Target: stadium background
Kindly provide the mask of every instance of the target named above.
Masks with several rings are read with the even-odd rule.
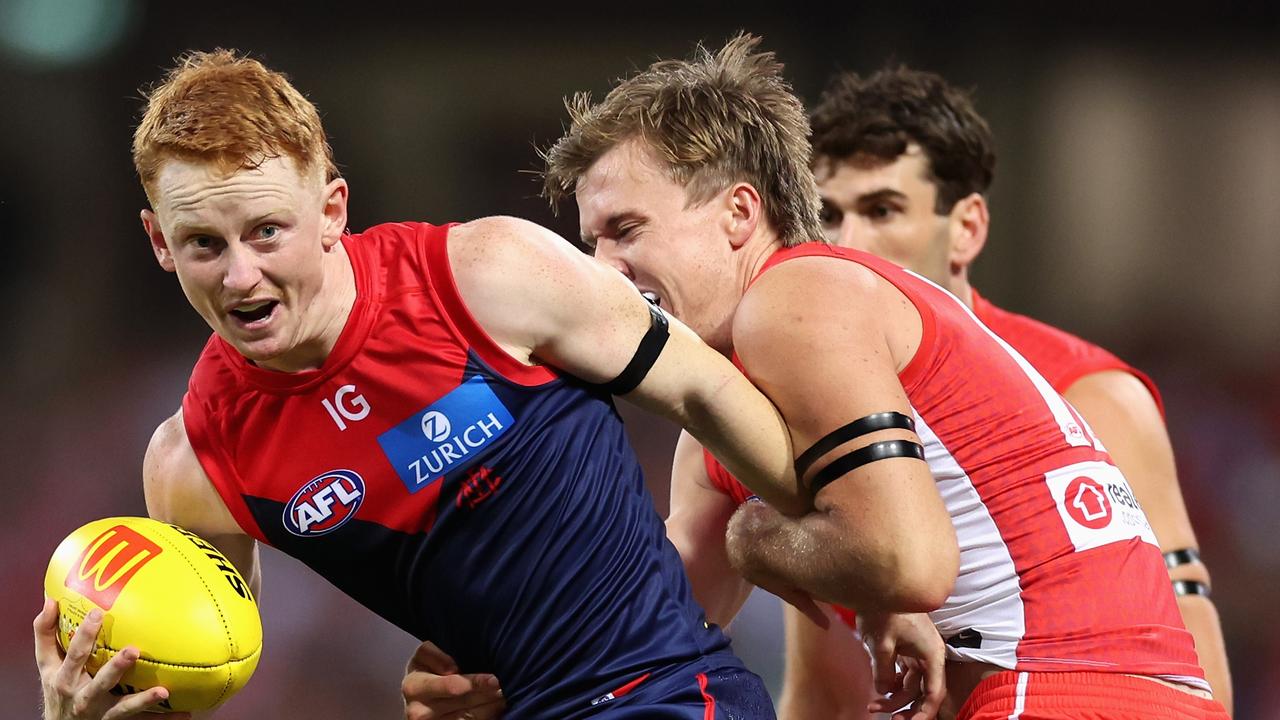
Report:
[[[0,303],[8,309],[0,355],[0,429],[3,582],[0,586],[0,716],[35,717],[38,694],[29,635],[45,561],[60,538],[83,521],[114,514],[144,514],[138,468],[150,431],[175,408],[208,330],[186,304],[174,279],[157,269],[136,219],[144,201],[127,152],[140,94],[183,49],[225,46],[248,50],[287,73],[321,109],[340,166],[352,185],[352,228],[389,220],[451,221],[498,213],[521,215],[576,236],[574,208],[555,218],[536,194],[534,149],[559,137],[562,96],[584,88],[603,94],[612,80],[658,57],[684,56],[699,38],[717,46],[738,27],[762,33],[805,101],[812,101],[835,69],[871,71],[892,57],[976,88],[978,105],[994,127],[999,156],[991,238],[974,281],[994,301],[1094,339],[1151,373],[1164,391],[1185,495],[1214,578],[1235,677],[1238,718],[1280,718],[1280,625],[1273,621],[1280,579],[1280,321],[1280,11],[1273,5],[1160,6],[1159,13],[1124,3],[1088,3],[1048,14],[952,4],[755,9],[619,8],[442,15],[423,4],[406,9],[375,2],[276,7],[239,0],[199,6],[131,0],[0,0]],[[258,675],[223,717],[396,717],[400,671],[415,642],[349,601],[299,565],[270,551],[264,553],[266,650]],[[757,596],[733,629],[738,649],[776,689],[780,666],[776,602]],[[674,429],[625,410],[662,512]]]

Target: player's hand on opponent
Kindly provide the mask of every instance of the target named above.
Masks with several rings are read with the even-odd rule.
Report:
[[[406,675],[402,683],[406,720],[495,720],[501,717],[506,708],[497,677],[491,674],[461,674],[453,659],[428,640],[419,646],[407,664]]]
[[[879,697],[873,698],[868,707],[872,713],[891,713],[894,720],[927,720],[936,717],[946,697],[945,676],[945,644],[927,614],[873,613],[858,612],[858,625],[871,657],[874,688]]]
[[[133,665],[140,654],[136,647],[126,647],[110,660],[91,678],[84,669],[102,624],[102,612],[96,609],[90,612],[74,634],[64,658],[57,641],[57,626],[59,614],[55,600],[46,599],[44,606],[33,622],[36,660],[41,679],[44,705],[43,720],[115,720],[132,716],[151,708],[168,697],[167,689],[159,687],[123,696],[112,695],[110,691]],[[190,713],[173,713],[165,716],[167,720],[190,720]]]

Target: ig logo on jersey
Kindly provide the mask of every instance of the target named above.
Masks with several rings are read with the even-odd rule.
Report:
[[[334,470],[320,475],[304,484],[294,495],[286,505],[283,514],[283,524],[290,533],[303,537],[312,537],[330,533],[353,518],[365,498],[365,483],[358,473],[350,470]]]

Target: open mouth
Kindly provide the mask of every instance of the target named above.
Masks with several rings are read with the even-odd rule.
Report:
[[[272,300],[268,300],[253,304],[242,306],[232,310],[230,314],[245,324],[253,324],[266,319],[271,315],[278,304],[278,301]]]
[[[642,296],[648,301],[655,306],[660,307],[662,306],[662,299],[658,294],[652,291],[642,291]]]

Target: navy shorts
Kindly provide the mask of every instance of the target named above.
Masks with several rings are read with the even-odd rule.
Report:
[[[762,680],[750,671],[738,666],[674,673],[651,683],[647,680],[625,690],[622,695],[597,699],[591,718],[615,720],[776,720],[772,701]]]

